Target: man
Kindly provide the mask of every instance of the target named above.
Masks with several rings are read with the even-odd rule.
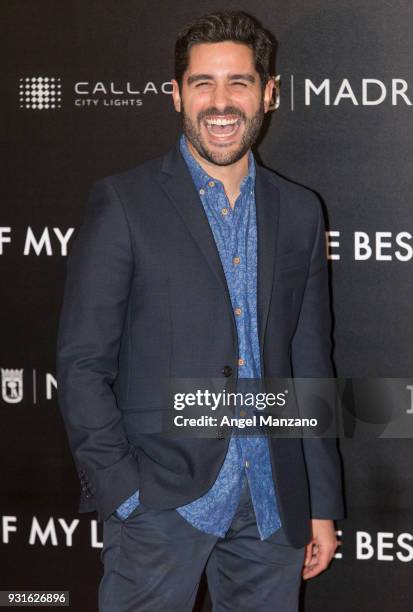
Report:
[[[318,199],[309,191],[257,165],[251,150],[272,100],[274,83],[269,74],[271,39],[255,19],[240,11],[203,16],[181,31],[176,44],[172,102],[182,117],[183,133],[174,148],[163,157],[98,182],[92,190],[84,222],[71,249],[59,332],[57,373],[60,404],[82,485],[80,512],[97,510],[104,523],[102,560],[106,569],[99,590],[100,612],[192,611],[202,571],[206,570],[214,610],[258,611],[297,610],[300,582],[319,573],[329,565],[337,545],[333,520],[342,517],[340,466],[334,439],[284,439],[266,436],[224,436],[218,427],[216,439],[162,436],[163,406],[160,379],[221,377],[223,381],[267,377],[332,377],[330,320],[324,226]]]

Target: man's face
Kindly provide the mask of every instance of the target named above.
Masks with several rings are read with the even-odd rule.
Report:
[[[274,84],[272,80],[268,82],[263,91],[259,74],[255,69],[253,52],[247,45],[231,42],[197,44],[191,48],[188,68],[183,75],[182,90],[180,92],[177,82],[173,79],[173,96],[175,109],[182,114],[183,131],[199,155],[210,163],[223,166],[232,164],[242,158],[257,138],[261,127],[264,115],[268,110]]]

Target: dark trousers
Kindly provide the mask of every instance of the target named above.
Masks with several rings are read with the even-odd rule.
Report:
[[[246,481],[238,508],[229,529],[223,538],[207,534],[193,527],[175,510],[153,510],[141,504],[124,522],[113,515],[104,522],[102,560],[104,567],[104,575],[99,586],[99,612],[192,612],[201,576],[205,568],[214,612],[297,612],[302,567],[304,559],[304,548],[296,549],[289,545],[281,528],[266,540],[260,541],[248,485]]]

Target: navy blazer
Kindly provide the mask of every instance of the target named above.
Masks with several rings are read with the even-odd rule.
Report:
[[[91,191],[83,223],[74,239],[67,263],[67,273],[58,333],[57,356],[58,399],[82,486],[79,512],[96,511],[103,521],[138,488],[143,504],[158,509],[179,507],[201,496],[212,486],[225,457],[230,437],[173,439],[161,435],[163,402],[159,380],[169,377],[237,377],[238,349],[236,324],[224,272],[209,224],[178,144],[164,156],[97,182]],[[261,369],[266,377],[334,377],[331,359],[331,323],[324,224],[320,202],[312,192],[256,164],[256,203],[258,246],[258,319]],[[343,511],[340,462],[335,439],[270,439],[271,464],[283,527],[293,547],[303,546],[311,539],[309,518],[342,519]]]

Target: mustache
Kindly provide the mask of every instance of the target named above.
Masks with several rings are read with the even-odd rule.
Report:
[[[246,117],[245,113],[239,109],[235,107],[227,106],[222,112],[215,107],[211,107],[202,111],[198,115],[198,120],[199,122],[208,117],[213,116],[219,115],[220,117],[224,117],[227,115],[236,116],[240,118],[245,121]]]

